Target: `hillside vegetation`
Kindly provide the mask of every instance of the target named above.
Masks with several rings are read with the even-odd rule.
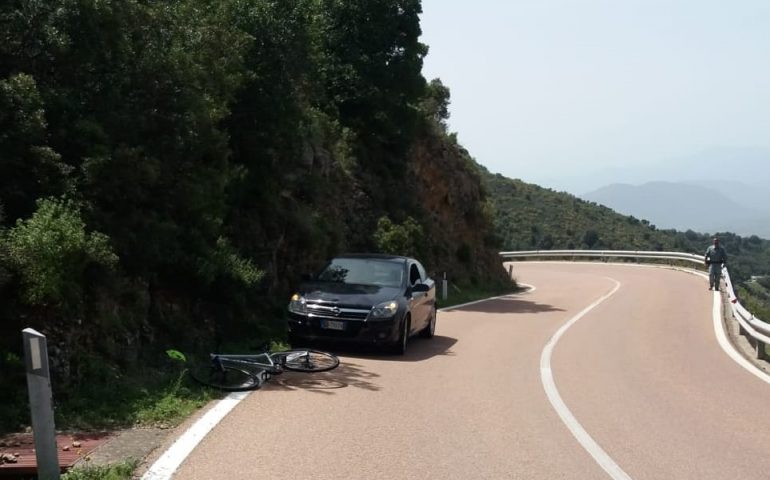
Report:
[[[57,398],[67,398],[91,384],[108,390],[145,366],[163,363],[165,348],[208,349],[227,339],[264,340],[282,335],[284,304],[302,274],[315,270],[332,255],[348,251],[376,251],[417,255],[434,276],[446,272],[456,285],[503,285],[506,279],[496,254],[492,220],[478,174],[445,130],[449,92],[439,81],[427,82],[420,73],[427,47],[420,42],[420,0],[173,0],[51,0],[43,2],[15,1],[0,2],[0,319],[0,391],[23,394],[20,329],[31,326],[48,335]],[[0,415],[13,397],[4,395]]]
[[[736,282],[746,281],[753,275],[767,275],[770,271],[770,241],[754,236],[745,238],[729,232],[696,233],[692,231],[661,230],[647,220],[619,214],[604,206],[582,200],[568,193],[558,192],[488,172],[484,167],[478,166],[495,211],[495,227],[504,250],[595,249],[678,251],[702,255],[710,244],[713,235],[718,234],[728,253],[730,271]]]

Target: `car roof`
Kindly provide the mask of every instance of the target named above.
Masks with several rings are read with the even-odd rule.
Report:
[[[338,255],[333,258],[349,258],[370,259],[374,259],[388,261],[400,262],[404,262],[412,259],[409,257],[394,255],[382,254],[360,253],[347,253],[345,254]]]

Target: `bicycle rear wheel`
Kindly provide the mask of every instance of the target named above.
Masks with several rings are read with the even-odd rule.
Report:
[[[332,370],[340,364],[339,359],[331,353],[314,350],[297,349],[280,352],[273,354],[282,366],[287,370],[303,372],[320,372]]]
[[[226,391],[245,391],[259,388],[263,382],[261,379],[245,370],[231,366],[217,365],[214,362],[195,366],[190,369],[190,375],[196,381],[204,385]]]

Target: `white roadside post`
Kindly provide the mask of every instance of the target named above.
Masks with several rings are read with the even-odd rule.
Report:
[[[448,289],[448,284],[446,276],[446,272],[445,271],[443,275],[442,288],[442,300],[446,300],[447,299]]]
[[[52,395],[46,337],[33,329],[27,328],[22,331],[24,344],[26,372],[37,465],[37,476],[42,480],[56,480],[60,479],[60,473],[52,404]]]

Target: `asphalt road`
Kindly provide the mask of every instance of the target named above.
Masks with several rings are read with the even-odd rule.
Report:
[[[342,351],[339,369],[317,375],[287,374],[246,398],[203,440],[182,465],[173,479],[589,479],[613,478],[594,458],[603,454],[617,469],[614,478],[651,479],[770,479],[770,416],[764,414],[770,399],[770,386],[745,371],[722,351],[715,337],[712,316],[713,297],[704,278],[667,269],[595,264],[517,263],[513,272],[519,281],[537,287],[533,291],[440,313],[434,340],[414,339],[405,357]],[[567,414],[595,446],[585,448],[563,420],[546,393],[544,378],[550,375]],[[611,295],[578,319],[559,339],[548,356],[543,353],[556,331],[611,291]]]

